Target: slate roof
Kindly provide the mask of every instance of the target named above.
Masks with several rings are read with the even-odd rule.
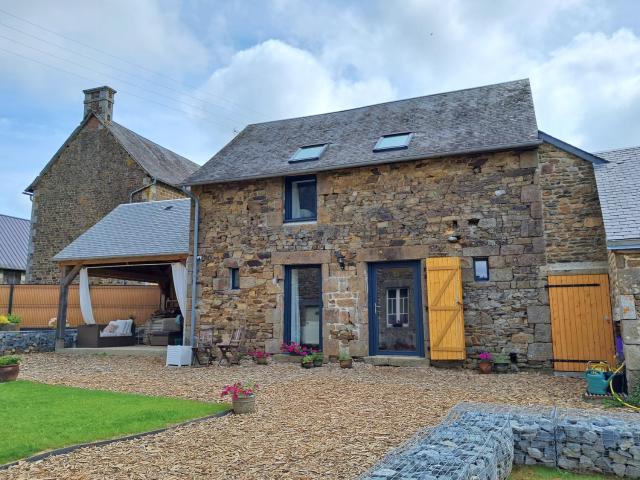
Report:
[[[449,155],[533,146],[540,144],[529,80],[516,81],[374,105],[337,112],[249,125],[200,169],[184,181],[186,185],[214,183],[312,172]],[[373,148],[381,135],[412,132],[413,136],[407,149],[374,153]],[[287,162],[300,146],[329,143],[329,146],[319,160],[295,163]]]
[[[631,240],[636,240],[635,245],[640,245],[640,146],[601,152],[596,154],[609,162],[605,164],[594,165],[598,190],[606,233],[607,241],[610,248],[616,246],[623,246]]]
[[[0,214],[0,269],[18,270],[26,272],[30,230],[30,220]]]
[[[164,183],[174,186],[181,186],[185,178],[199,169],[199,165],[161,146],[115,122],[105,123],[97,116],[91,114],[86,116],[80,124],[72,133],[43,169],[33,182],[24,191],[32,193],[36,185],[42,177],[51,167],[66,147],[93,115],[98,119],[114,136],[119,143],[136,162],[152,177]]]
[[[57,261],[98,259],[128,257],[142,257],[175,254],[189,254],[190,198],[164,201],[133,203],[120,205],[52,258]]]

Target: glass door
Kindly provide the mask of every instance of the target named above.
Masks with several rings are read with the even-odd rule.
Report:
[[[369,311],[370,355],[409,355],[424,356],[424,351],[420,270],[420,261],[411,261],[409,262],[397,262],[375,263],[369,265]]]
[[[285,324],[284,341],[288,343],[295,342],[301,345],[321,349],[322,347],[322,284],[321,267],[315,266],[287,266],[285,270]]]

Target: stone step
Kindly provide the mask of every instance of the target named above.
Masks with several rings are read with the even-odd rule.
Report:
[[[401,356],[390,355],[386,356],[368,356],[363,358],[364,362],[376,366],[386,366],[409,367],[421,367],[430,366],[430,362],[429,359],[423,357],[407,356]]]

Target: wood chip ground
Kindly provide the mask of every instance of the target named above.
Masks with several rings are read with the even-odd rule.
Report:
[[[0,473],[0,479],[303,479],[352,479],[375,463],[383,454],[426,426],[437,424],[452,406],[462,400],[527,405],[541,404],[583,408],[594,408],[581,400],[585,382],[580,380],[530,372],[504,375],[480,375],[472,371],[423,367],[415,368],[376,367],[356,363],[353,370],[342,370],[335,364],[305,371],[293,363],[257,366],[245,360],[239,367],[167,368],[160,359],[106,356],[80,356],[53,354],[24,355],[20,378],[54,384],[216,401],[222,385],[251,378],[261,385],[257,413],[243,416],[228,416],[182,427],[139,439],[84,449],[31,464],[23,463]]]

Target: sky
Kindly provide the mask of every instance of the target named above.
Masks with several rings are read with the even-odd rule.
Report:
[[[29,218],[31,201],[22,193],[83,118],[83,90],[106,84],[116,89],[113,120],[202,165],[249,123],[327,112],[388,101],[525,78],[531,81],[539,129],[591,152],[640,144],[640,2],[633,0],[538,0],[534,1],[508,0],[361,0],[258,0],[253,1],[105,0],[0,0],[0,213]]]

